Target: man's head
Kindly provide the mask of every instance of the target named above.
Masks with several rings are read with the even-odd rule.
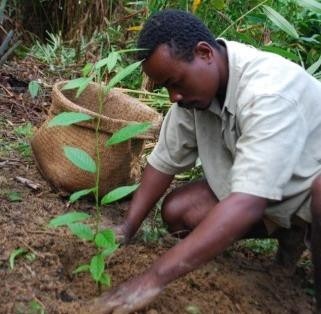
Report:
[[[197,18],[193,15],[184,11],[174,10],[164,10],[154,15],[149,18],[140,34],[138,41],[138,48],[145,49],[138,52],[138,58],[145,60],[143,63],[143,69],[150,78],[158,84],[167,87],[172,102],[176,102],[181,106],[188,108],[207,109],[211,101],[220,91],[222,84],[226,79],[221,77],[224,70],[222,63],[222,51],[224,50],[217,42],[206,26]]]

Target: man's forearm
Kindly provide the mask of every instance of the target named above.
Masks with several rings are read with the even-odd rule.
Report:
[[[251,227],[255,223],[262,219],[264,210],[266,206],[266,200],[252,196],[248,197],[246,194],[236,193],[221,202],[211,210],[205,219],[195,228],[191,234],[162,256],[152,267],[149,271],[159,277],[160,285],[165,285],[171,281],[187,273],[202,264],[207,262],[220,253],[232,243],[243,236]]]
[[[167,189],[172,181],[174,176],[172,175],[165,174],[157,170],[148,164],[145,168],[141,184],[139,188],[134,195],[133,200],[131,201],[128,214],[124,223],[126,231],[126,238],[129,239],[135,234],[142,222],[158,200],[160,199]]]

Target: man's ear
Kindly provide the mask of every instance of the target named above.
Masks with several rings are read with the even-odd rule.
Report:
[[[194,49],[194,55],[199,57],[200,58],[205,60],[206,61],[210,61],[212,60],[214,56],[213,49],[214,49],[211,45],[204,41],[199,41],[201,42],[198,42]]]

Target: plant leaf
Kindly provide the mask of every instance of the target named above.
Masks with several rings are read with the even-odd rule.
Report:
[[[321,3],[317,1],[313,0],[296,0],[297,3],[302,6],[316,13],[321,13]]]
[[[48,127],[59,126],[66,126],[85,121],[93,119],[94,118],[89,115],[84,113],[78,112],[62,112],[49,121],[48,126]]]
[[[18,248],[14,250],[10,253],[9,259],[9,263],[10,269],[13,269],[14,268],[14,264],[16,257],[26,254],[28,251],[26,249],[22,248]]]
[[[115,234],[112,229],[104,229],[106,230],[97,233],[95,237],[95,243],[97,247],[99,247],[106,248],[115,244],[116,239]]]
[[[310,66],[307,70],[308,73],[312,75],[316,72],[321,65],[321,55],[318,60]]]
[[[41,88],[40,84],[36,81],[30,81],[28,85],[28,89],[30,94],[31,94],[32,98],[35,98],[38,94],[41,89]]]
[[[97,282],[99,281],[104,271],[105,267],[105,262],[103,257],[100,253],[99,255],[95,255],[91,260],[90,267],[90,272],[94,280]]]
[[[95,188],[91,188],[89,189],[85,189],[78,191],[75,192],[70,195],[69,200],[70,203],[74,203],[76,201],[80,198],[90,193],[95,191]]]
[[[87,82],[88,78],[86,77],[80,77],[82,78],[78,78],[68,81],[62,88],[62,90],[67,90],[80,88],[81,87]]]
[[[109,204],[122,198],[130,194],[136,190],[138,188],[139,184],[133,184],[135,185],[119,187],[111,191],[104,196],[101,201],[101,205],[104,205]]]
[[[88,225],[81,223],[71,223],[67,225],[72,233],[73,234],[80,238],[80,239],[90,241],[94,239],[94,234],[92,230]]]
[[[114,133],[106,142],[106,147],[113,145],[126,141],[140,134],[145,132],[151,127],[151,123],[149,122],[144,122],[142,123],[133,123],[128,125]]]
[[[93,64],[92,63],[88,63],[83,67],[82,71],[82,75],[86,77],[87,76],[89,75],[93,68]]]
[[[90,215],[86,213],[82,212],[69,212],[69,213],[61,215],[58,216],[50,220],[48,227],[55,228],[61,226],[66,225],[77,222],[86,220],[87,219],[91,216]]]
[[[107,273],[102,273],[101,277],[100,277],[99,281],[101,284],[106,286],[109,287],[111,286],[111,278],[109,274]]]
[[[107,94],[114,86],[120,82],[134,71],[141,65],[142,61],[138,61],[129,65],[120,71],[112,78],[104,89],[104,93]]]
[[[78,98],[82,92],[86,89],[89,84],[93,79],[93,77],[88,77],[78,89],[76,94],[76,98]]]
[[[67,158],[75,165],[81,169],[89,172],[94,173],[96,172],[96,166],[95,162],[89,154],[83,150],[78,148],[67,146],[64,147],[64,152]]]
[[[103,250],[102,253],[101,253],[104,258],[110,255],[116,251],[119,246],[119,245],[115,243],[116,244],[111,245]]]
[[[95,69],[99,69],[102,67],[107,65],[108,72],[111,72],[112,70],[115,66],[119,57],[119,53],[115,51],[112,51],[107,57],[98,61],[95,65]]]
[[[80,265],[71,273],[76,274],[82,272],[86,272],[90,271],[90,265],[86,264],[81,264],[83,265]]]
[[[272,23],[285,32],[290,36],[296,39],[300,38],[296,30],[293,25],[288,22],[285,18],[272,8],[266,5],[263,5],[262,7],[263,11],[266,15],[272,22]]]

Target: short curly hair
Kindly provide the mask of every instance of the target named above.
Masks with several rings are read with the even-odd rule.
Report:
[[[201,20],[192,14],[184,11],[172,9],[166,9],[153,15],[148,19],[139,35],[137,46],[140,50],[137,54],[137,59],[139,60],[148,59],[159,45],[166,44],[171,48],[175,56],[188,62],[193,60],[194,56],[193,51],[198,42],[204,41],[211,45],[214,48],[218,49],[219,46],[215,38]]]

